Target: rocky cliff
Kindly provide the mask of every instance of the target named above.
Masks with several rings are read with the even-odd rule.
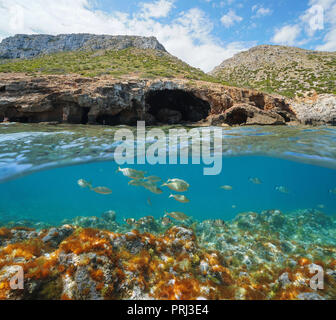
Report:
[[[94,51],[102,49],[111,50],[120,50],[132,47],[140,49],[151,49],[166,52],[165,48],[160,44],[156,38],[152,37],[126,36],[95,35],[89,34],[64,34],[56,36],[48,35],[18,35],[4,39],[0,45],[0,59],[32,58],[42,54],[47,54],[59,52],[81,50],[86,51],[90,50]]]
[[[212,75],[218,77],[228,83],[237,86],[254,88],[258,90],[269,92],[273,92],[291,97],[304,95],[308,91],[315,90],[318,94],[327,93],[331,93],[336,94],[336,52],[320,52],[291,47],[281,46],[261,45],[236,55],[232,58],[225,61],[211,72]]]
[[[138,120],[145,120],[148,125],[165,124],[192,123],[220,125],[269,124],[284,124],[296,120],[295,112],[291,108],[290,102],[279,96],[268,95],[254,90],[242,89],[201,81],[190,81],[183,79],[158,79],[146,80],[135,78],[120,80],[107,76],[103,77],[89,78],[71,75],[65,76],[44,76],[36,77],[19,74],[0,74],[0,121],[5,120],[30,123],[43,122],[61,122],[78,124],[135,125]]]

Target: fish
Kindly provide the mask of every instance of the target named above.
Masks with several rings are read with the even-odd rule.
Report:
[[[155,221],[154,217],[150,216],[145,217],[141,218],[137,221],[137,223],[135,224],[140,225],[147,225],[155,222]]]
[[[221,186],[221,189],[228,191],[232,191],[233,189],[233,187],[229,185],[224,185],[226,186]]]
[[[189,219],[189,217],[185,214],[181,212],[170,212],[172,213],[165,212],[165,217],[167,217],[167,216],[172,218],[178,221],[184,221]]]
[[[92,187],[91,183],[90,183],[83,179],[79,179],[81,180],[78,180],[77,184],[82,188],[90,188]]]
[[[140,180],[133,180],[129,181],[128,185],[138,187],[143,187],[145,182],[145,181],[138,179]]]
[[[238,207],[236,205],[232,205],[232,208],[235,209]]]
[[[150,198],[148,196],[147,200],[147,204],[150,206],[152,206],[152,203]]]
[[[145,177],[145,180],[150,181],[154,183],[162,181],[163,180],[159,177],[153,176],[148,176],[150,177]]]
[[[214,220],[214,225],[218,227],[225,227],[226,225],[225,221],[221,219],[218,219]]]
[[[167,226],[172,224],[173,223],[171,219],[168,217],[163,217],[161,223],[163,226]]]
[[[163,187],[167,187],[173,191],[178,192],[184,192],[188,191],[188,190],[190,186],[188,183],[182,180],[178,179],[171,179],[166,182],[168,183],[165,183],[161,186]]]
[[[166,182],[171,183],[177,183],[182,184],[186,186],[188,188],[190,187],[189,183],[188,183],[185,181],[184,180],[175,178],[176,179],[170,179]]]
[[[112,194],[112,190],[108,189],[110,188],[104,187],[94,187],[96,188],[91,188],[92,191],[98,194],[104,195],[108,195]]]
[[[325,205],[321,204],[316,206],[318,207],[316,208],[323,209],[325,208]]]
[[[259,178],[255,177],[256,178],[249,178],[249,181],[254,184],[259,185],[263,184],[262,183],[262,182]]]
[[[171,194],[169,197],[169,198],[173,198],[177,201],[181,203],[189,203],[190,201],[186,196],[182,195],[175,195]]]
[[[124,219],[124,220],[126,223],[127,224],[131,226],[137,225],[137,223],[136,219],[132,218],[128,218],[130,219]]]
[[[159,195],[163,193],[163,191],[159,188],[156,186],[150,186],[152,187],[147,187],[145,188],[154,194]]]
[[[142,171],[140,171],[133,169],[129,168],[125,168],[123,169],[119,167],[117,171],[118,172],[120,172],[126,177],[137,180],[140,179],[144,179],[146,172]]]
[[[282,193],[287,194],[289,194],[289,191],[286,187],[282,186],[278,186],[274,188],[276,189],[275,190]]]

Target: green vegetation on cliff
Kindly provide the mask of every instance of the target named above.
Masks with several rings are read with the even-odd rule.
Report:
[[[300,96],[309,91],[314,90],[318,93],[332,93],[336,94],[336,52],[319,52],[290,47],[280,46],[271,46],[266,45],[259,46],[238,54],[232,58],[225,61],[210,74],[221,79],[234,86],[251,88],[270,93],[277,93],[289,97]]]
[[[9,60],[0,62],[0,72],[12,72],[32,74],[42,73],[43,74],[76,74],[89,77],[105,75],[110,75],[114,77],[131,76],[133,75],[142,78],[155,78],[159,77],[172,78],[183,78],[195,80],[201,80],[213,82],[220,82],[212,76],[206,74],[200,70],[192,67],[175,57],[169,54],[155,50],[149,49],[128,48],[123,50],[103,50],[94,52],[90,51],[78,51],[57,53],[53,54],[40,56],[32,59]]]

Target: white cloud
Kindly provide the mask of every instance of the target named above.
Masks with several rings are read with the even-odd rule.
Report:
[[[323,19],[324,24],[321,28],[317,29],[319,30],[325,29],[325,35],[323,41],[324,43],[316,47],[317,50],[328,51],[336,51],[336,0],[310,0],[308,4],[312,7],[306,11],[308,12],[315,6],[320,6],[324,10]]]
[[[156,18],[167,17],[167,16],[173,7],[173,5],[174,1],[164,0],[159,0],[152,3],[144,3],[142,6],[142,14],[144,18],[149,18],[151,17]]]
[[[255,5],[252,7],[252,11],[256,13],[255,14],[252,18],[259,18],[265,16],[271,15],[273,11],[272,10],[268,8],[264,8],[263,6]]]
[[[219,40],[212,37],[213,24],[203,11],[195,8],[181,14],[175,19],[169,22],[163,22],[159,18],[167,17],[173,8],[175,0],[160,0],[144,3],[140,8],[139,12],[132,14],[114,11],[108,14],[94,9],[90,0],[75,0],[71,1],[65,0],[0,0],[0,38],[20,33],[34,34],[39,33],[53,34],[68,33],[94,33],[98,34],[156,36],[169,52],[193,66],[198,67],[205,71],[209,71],[226,59],[240,51],[248,49],[246,44],[237,42],[224,45]],[[243,18],[238,17],[239,22]]]
[[[300,35],[301,31],[300,27],[297,25],[287,25],[277,30],[272,40],[274,43],[284,45],[294,45],[297,38]]]
[[[227,28],[228,28],[233,25],[237,22],[241,22],[243,19],[243,18],[237,15],[233,10],[229,10],[229,12],[225,15],[222,16],[221,21],[223,25]]]

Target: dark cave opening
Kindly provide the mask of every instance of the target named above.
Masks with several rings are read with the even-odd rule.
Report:
[[[198,122],[209,117],[211,107],[208,102],[196,97],[193,93],[182,90],[162,90],[160,91],[150,91],[146,97],[146,105],[149,107],[148,112],[155,117],[158,122],[166,124],[177,124],[185,122]]]
[[[233,110],[227,114],[226,119],[227,124],[232,125],[241,125],[246,123],[248,119],[248,112],[242,108],[238,108],[234,110]]]
[[[90,107],[85,107],[87,108],[82,108],[81,123],[82,124],[88,124],[89,119],[88,115],[91,109]]]

